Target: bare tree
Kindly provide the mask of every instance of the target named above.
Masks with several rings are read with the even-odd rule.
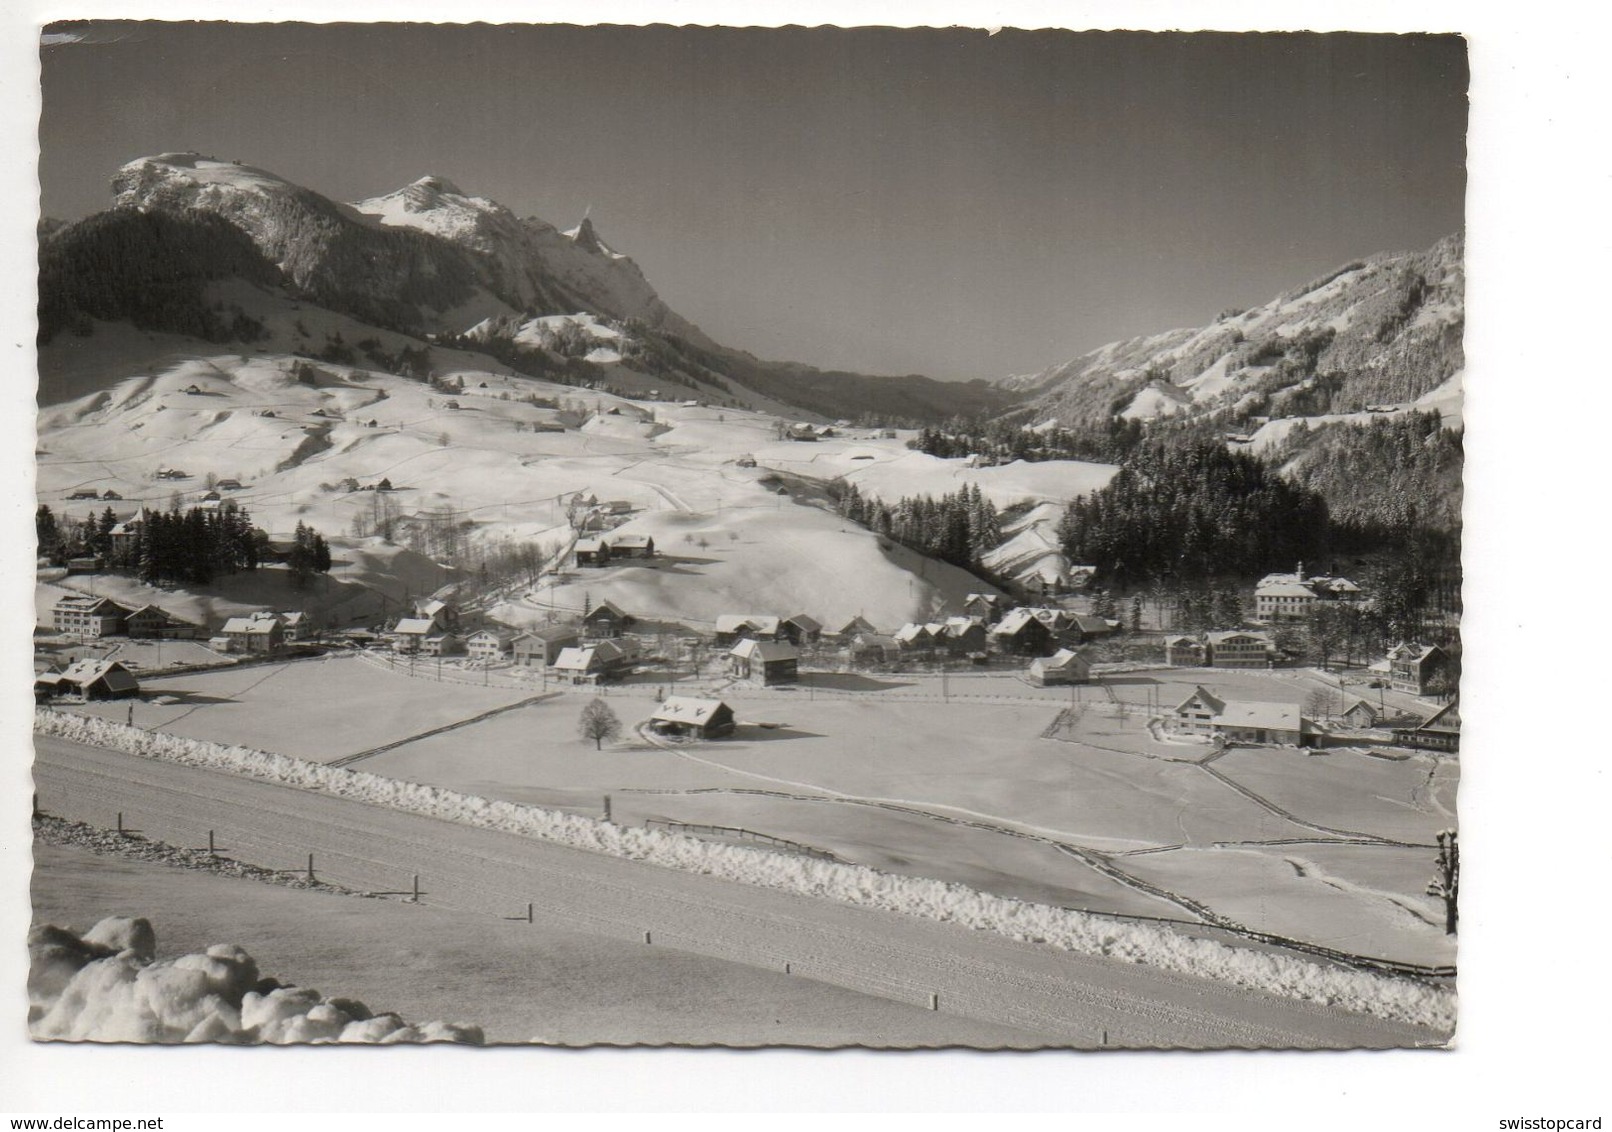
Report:
[[[1437,861],[1437,875],[1427,888],[1428,894],[1440,897],[1444,901],[1446,917],[1446,934],[1456,935],[1458,915],[1457,909],[1459,880],[1459,851],[1456,831],[1448,830],[1437,834],[1439,849]]]
[[[1314,689],[1306,695],[1304,702],[1304,714],[1313,720],[1319,720],[1330,716],[1333,699],[1331,693],[1324,689]]]
[[[606,739],[615,739],[621,732],[621,721],[603,699],[595,698],[584,707],[579,718],[578,727],[580,735],[585,739],[592,739],[596,745],[596,750],[602,750],[602,742]]]

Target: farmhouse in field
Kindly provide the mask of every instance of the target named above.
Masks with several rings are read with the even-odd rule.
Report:
[[[220,634],[228,644],[229,651],[249,654],[266,655],[278,651],[285,642],[283,624],[278,616],[272,612],[258,611],[247,617],[228,618]]]
[[[636,620],[632,615],[627,613],[613,603],[607,600],[589,610],[582,618],[582,627],[585,638],[592,640],[614,639],[620,637]]]
[[[1458,700],[1454,700],[1415,727],[1397,727],[1393,729],[1394,742],[1401,745],[1425,749],[1453,752],[1458,752],[1461,723]]]
[[[1182,733],[1207,737],[1214,735],[1214,720],[1225,707],[1225,701],[1200,685],[1195,688],[1193,693],[1174,708],[1172,714],[1176,730]]]
[[[986,628],[980,620],[970,617],[951,617],[938,625],[930,627],[938,647],[944,648],[950,656],[960,656],[984,653],[987,649],[988,635]]]
[[[616,533],[609,543],[611,556],[616,559],[641,560],[653,559],[655,555],[655,543],[652,536],[643,534],[626,534]]]
[[[530,666],[548,666],[553,664],[562,649],[576,646],[580,641],[580,634],[575,627],[555,626],[524,631],[511,640],[511,650],[515,664]]]
[[[822,626],[820,622],[806,614],[797,613],[780,621],[780,629],[791,644],[798,645],[817,642],[822,634]]]
[[[430,618],[401,618],[392,630],[393,650],[400,654],[418,653],[423,651],[423,641],[440,631]]]
[[[1356,602],[1363,597],[1360,587],[1347,578],[1327,575],[1306,576],[1303,563],[1299,563],[1294,573],[1274,573],[1266,575],[1255,589],[1255,620],[1262,623],[1308,620],[1317,603],[1337,601]]]
[[[712,739],[731,735],[735,730],[736,722],[733,710],[724,701],[671,695],[650,718],[650,726],[655,732],[704,739]]]
[[[1447,654],[1440,647],[1402,641],[1387,654],[1390,686],[1397,690],[1419,696],[1426,695],[1437,676],[1441,675],[1448,661]]]
[[[1084,655],[1069,649],[1061,649],[1052,656],[1034,659],[1028,667],[1026,677],[1030,683],[1040,686],[1073,685],[1090,683],[1091,678],[1091,664]]]
[[[57,600],[52,610],[53,628],[60,632],[77,634],[83,637],[99,638],[123,633],[130,610],[108,598],[79,595],[70,595]]]
[[[573,550],[573,562],[576,567],[601,567],[609,564],[612,548],[607,540],[600,538],[579,539],[575,542]]]
[[[1213,720],[1214,734],[1229,741],[1300,745],[1313,745],[1319,733],[1313,722],[1303,716],[1298,704],[1251,701],[1226,701],[1221,711]]]
[[[125,698],[138,695],[139,685],[133,674],[119,662],[105,659],[86,658],[73,663],[61,673],[58,687],[70,694],[77,694],[87,701]]]
[[[935,646],[935,636],[929,625],[909,622],[897,630],[893,637],[901,653],[910,655],[931,652]]]
[[[1380,718],[1379,709],[1362,698],[1357,698],[1338,718],[1345,725],[1354,729],[1364,729],[1374,727]]]
[[[747,639],[738,642],[729,652],[729,672],[735,679],[752,680],[768,686],[795,682],[798,678],[799,655],[797,649],[786,641],[767,641]]]

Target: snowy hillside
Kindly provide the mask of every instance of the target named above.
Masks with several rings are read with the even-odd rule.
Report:
[[[1444,383],[1460,368],[1464,281],[1461,237],[1451,236],[1422,252],[1377,255],[1348,265],[1250,310],[1224,312],[1213,324],[1119,341],[1041,372],[1002,379],[998,386],[1034,398],[1027,415],[1072,426],[1104,420],[1110,415],[1141,420],[1217,415],[1234,424],[1255,417],[1305,416],[1363,411],[1376,404],[1409,404]]]

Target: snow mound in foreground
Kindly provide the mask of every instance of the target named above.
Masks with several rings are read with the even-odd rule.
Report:
[[[1455,995],[1448,988],[1420,980],[1324,965],[1290,955],[1256,951],[1182,934],[1162,925],[1113,918],[981,892],[953,882],[883,873],[865,866],[788,856],[663,831],[618,826],[607,822],[311,762],[289,756],[143,730],[107,720],[39,708],[35,716],[35,732],[144,757],[234,773],[432,817],[694,873],[989,931],[1012,939],[1131,962],[1443,1031],[1455,1027]]]
[[[393,1013],[375,1014],[355,999],[323,999],[318,992],[260,978],[255,960],[238,945],[213,945],[202,953],[157,961],[155,933],[146,919],[117,916],[102,920],[82,936],[53,925],[36,926],[29,934],[29,1030],[34,1039],[107,1042],[178,1043],[214,1042],[239,1044],[455,1042],[480,1045],[484,1037],[478,1027],[436,1022],[415,1026]]]

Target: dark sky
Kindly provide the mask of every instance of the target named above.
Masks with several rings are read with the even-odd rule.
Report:
[[[568,228],[590,207],[602,237],[637,260],[666,301],[719,340],[767,356],[851,369],[964,378],[1038,370],[1119,337],[1205,322],[1226,307],[1252,305],[1363,254],[1421,247],[1463,226],[1467,68],[1457,37],[841,30],[96,23],[53,26],[86,39],[44,49],[40,164],[44,214],[71,218],[106,207],[113,170],[141,154],[191,149],[263,167],[334,198],[352,200],[389,191],[427,173]]]

